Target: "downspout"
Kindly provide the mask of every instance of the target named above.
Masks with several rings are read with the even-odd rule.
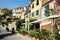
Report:
[[[40,12],[41,16],[40,20],[42,17],[42,11],[41,13],[42,9],[42,0],[41,1],[41,5]],[[40,33],[41,31],[42,27],[41,24],[41,20],[40,22]]]

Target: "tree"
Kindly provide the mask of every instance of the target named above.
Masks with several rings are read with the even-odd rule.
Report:
[[[4,13],[6,15],[11,15],[12,13],[12,11],[6,8],[4,8],[3,10],[2,8],[2,13]]]
[[[7,25],[8,26],[8,24],[12,22],[12,19],[14,19],[12,18],[12,10],[9,10],[9,9],[5,8],[0,11],[3,13],[3,15],[2,14],[0,18],[1,20],[4,20],[1,23],[3,25],[3,23],[4,23],[4,25]],[[6,20],[6,21],[5,20]],[[4,22],[3,22],[4,21]]]

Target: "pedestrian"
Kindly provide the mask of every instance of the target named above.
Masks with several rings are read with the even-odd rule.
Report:
[[[9,31],[9,29],[10,28],[6,27],[6,31]]]
[[[15,31],[13,27],[12,29],[12,33],[15,33]]]

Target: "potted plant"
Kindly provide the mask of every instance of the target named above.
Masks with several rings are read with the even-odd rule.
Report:
[[[38,36],[40,40],[44,40],[48,39],[48,38],[50,34],[50,32],[46,30],[40,30],[42,31],[38,33]]]
[[[35,31],[30,31],[29,35],[36,40],[38,39],[37,35],[39,34]]]
[[[54,30],[53,34],[54,32],[54,37],[56,40],[60,40],[60,35],[58,33],[60,32],[58,30]]]

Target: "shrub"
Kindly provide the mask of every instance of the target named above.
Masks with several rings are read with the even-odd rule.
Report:
[[[24,30],[24,26],[20,26],[19,31],[20,34],[26,34],[28,33]]]
[[[31,22],[36,21],[38,19],[32,18],[28,20]]]
[[[32,31],[28,34],[33,37],[37,37],[37,32],[36,31]]]
[[[27,34],[28,33],[24,30],[20,30],[19,33],[23,34]]]
[[[60,31],[56,30],[54,32],[54,37],[56,40],[60,40],[60,35],[57,33]]]
[[[50,32],[46,30],[40,30],[42,31],[38,33],[38,37],[41,38],[48,38],[50,34]]]

